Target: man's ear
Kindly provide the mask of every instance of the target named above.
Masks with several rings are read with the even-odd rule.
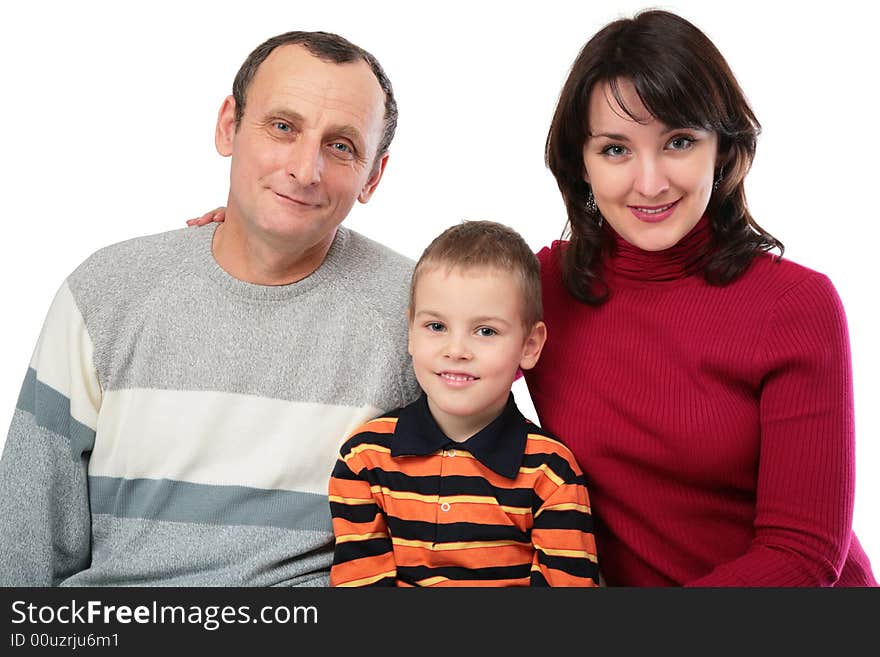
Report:
[[[376,163],[370,176],[358,196],[359,203],[367,203],[373,194],[381,179],[390,154],[385,153]]]
[[[236,103],[232,95],[225,98],[219,111],[215,131],[215,146],[219,154],[225,157],[231,156],[233,149],[234,136],[236,131],[235,112]]]
[[[544,322],[538,321],[532,328],[524,343],[520,363],[520,369],[524,370],[529,369],[535,366],[539,358],[547,337],[547,329]]]

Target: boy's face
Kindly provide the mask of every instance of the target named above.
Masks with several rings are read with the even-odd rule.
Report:
[[[530,369],[537,361],[546,336],[546,328],[541,321],[529,330],[523,327],[521,289],[516,277],[510,273],[491,268],[448,269],[441,265],[424,270],[419,277],[415,291],[413,312],[409,335],[409,348],[416,376],[427,397],[430,410],[444,433],[453,440],[464,441],[497,417],[504,408],[518,368]]]

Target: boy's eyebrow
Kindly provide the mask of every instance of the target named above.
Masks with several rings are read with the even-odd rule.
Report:
[[[441,313],[428,309],[420,309],[415,312],[414,315],[415,316],[427,315],[437,317],[441,316]]]
[[[468,319],[470,322],[475,324],[488,323],[497,323],[506,325],[510,325],[510,322],[502,317],[486,315]],[[414,313],[413,317],[418,317],[425,316],[434,318],[443,319],[444,317],[443,313],[429,309],[420,309]]]
[[[481,317],[477,317],[472,320],[475,323],[501,323],[507,325],[510,323],[505,319],[501,317],[493,316],[483,316]]]

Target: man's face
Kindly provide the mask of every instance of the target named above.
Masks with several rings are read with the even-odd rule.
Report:
[[[234,121],[235,102],[230,95],[220,109],[215,140],[220,154],[232,156],[227,220],[238,222],[246,233],[283,249],[305,253],[327,251],[337,228],[350,211],[356,199],[366,204],[379,182],[388,155],[374,161],[383,130],[385,95],[366,61],[336,64],[319,60],[298,44],[278,47],[261,64],[248,89],[243,116],[237,128]]]

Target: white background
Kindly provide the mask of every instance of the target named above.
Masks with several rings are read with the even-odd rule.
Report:
[[[444,228],[463,219],[492,219],[514,226],[535,250],[561,235],[565,215],[554,180],[543,164],[543,146],[556,98],[570,65],[583,43],[604,24],[646,6],[622,0],[511,2],[264,1],[158,2],[147,3],[64,2],[4,3],[0,13],[0,192],[3,206],[0,269],[5,309],[0,344],[0,438],[2,442],[48,305],[64,277],[95,249],[123,239],[182,227],[185,220],[226,202],[228,162],[213,149],[215,115],[242,60],[263,39],[293,29],[336,31],[376,55],[393,81],[402,116],[384,179],[368,206],[357,205],[346,224],[413,258]],[[847,309],[853,354],[857,441],[856,532],[880,572],[880,524],[874,504],[880,503],[880,354],[877,347],[878,159],[880,144],[876,123],[877,24],[868,3],[844,0],[832,3],[743,1],[735,3],[700,0],[664,4],[701,27],[726,56],[764,128],[747,187],[751,208],[759,223],[786,244],[786,257],[830,275]],[[513,389],[528,415],[531,406],[519,381]]]

